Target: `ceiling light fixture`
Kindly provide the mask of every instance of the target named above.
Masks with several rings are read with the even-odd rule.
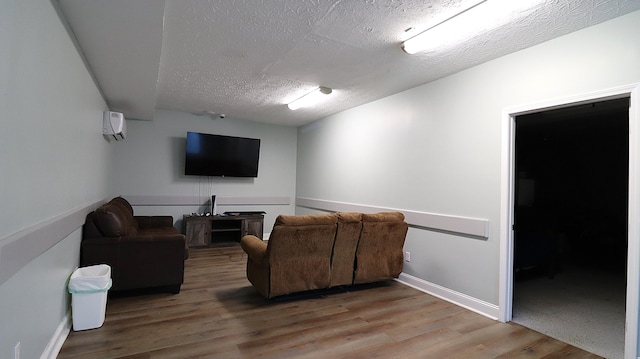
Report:
[[[312,91],[308,93],[287,105],[290,110],[296,110],[300,108],[305,107],[312,106],[325,99],[327,94],[328,95],[332,93],[332,89],[325,87],[319,87]]]
[[[409,54],[414,54],[425,51],[441,49],[464,42],[479,34],[498,27],[528,15],[527,11],[544,0],[520,0],[516,1],[510,0],[482,0],[447,19],[410,38],[402,43],[403,50]]]

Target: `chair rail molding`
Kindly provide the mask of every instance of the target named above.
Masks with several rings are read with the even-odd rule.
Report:
[[[481,239],[488,239],[490,230],[489,220],[485,219],[433,213],[409,210],[349,203],[301,197],[297,197],[296,202],[297,206],[326,211],[343,212],[362,212],[369,213],[385,211],[395,211],[403,213],[407,222],[411,226],[459,234]]]

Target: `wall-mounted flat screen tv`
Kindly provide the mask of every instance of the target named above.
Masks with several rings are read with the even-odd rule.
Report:
[[[257,177],[258,173],[258,169],[260,145],[260,139],[228,136],[191,132],[187,132],[186,147],[185,175],[215,176],[242,177]]]

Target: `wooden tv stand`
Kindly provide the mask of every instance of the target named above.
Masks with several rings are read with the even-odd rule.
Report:
[[[260,214],[241,214],[237,215],[221,215],[205,216],[183,215],[183,228],[186,238],[187,244],[190,248],[195,247],[208,247],[227,244],[238,243],[243,236],[250,234],[254,235],[261,239],[263,238],[263,225],[264,215]]]

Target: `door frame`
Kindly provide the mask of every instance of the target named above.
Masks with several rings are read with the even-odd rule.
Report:
[[[520,115],[620,98],[630,98],[629,119],[629,166],[628,211],[628,243],[625,338],[625,358],[636,358],[638,349],[638,326],[640,278],[640,124],[640,83],[595,92],[502,109],[501,163],[500,250],[499,297],[499,321],[508,322],[512,320],[513,298],[513,275],[514,247],[513,226],[515,195],[514,189],[515,173],[515,118]]]

